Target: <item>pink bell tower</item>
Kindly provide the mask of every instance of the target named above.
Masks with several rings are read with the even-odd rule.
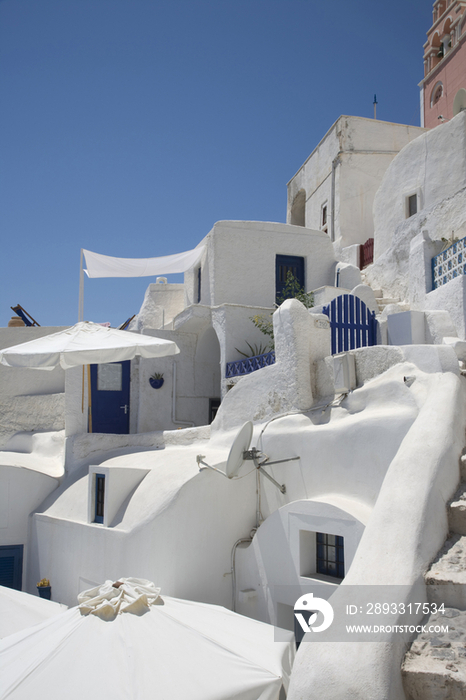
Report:
[[[427,41],[424,47],[424,78],[420,84],[421,90],[421,126],[432,128],[450,119],[461,111],[466,109],[466,0],[435,0],[433,7],[433,23],[427,34]]]

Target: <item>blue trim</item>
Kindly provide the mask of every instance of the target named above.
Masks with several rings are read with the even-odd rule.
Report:
[[[435,289],[446,284],[453,279],[459,276],[466,274],[466,237],[455,242],[447,248],[437,255],[433,257],[431,262],[432,268],[432,289]]]
[[[271,365],[275,363],[275,351],[270,352],[248,358],[234,362],[230,362],[226,364],[226,378],[245,375],[267,366]]]

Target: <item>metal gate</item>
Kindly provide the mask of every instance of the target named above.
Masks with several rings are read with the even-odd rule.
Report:
[[[355,296],[346,294],[338,297],[323,308],[323,312],[329,317],[331,330],[331,345],[333,354],[361,347],[377,345],[377,321],[375,317],[375,312],[371,312],[361,300]]]

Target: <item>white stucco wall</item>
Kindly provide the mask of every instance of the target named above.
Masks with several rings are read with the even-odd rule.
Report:
[[[140,310],[129,326],[128,330],[135,330],[139,332],[143,332],[147,329],[155,329],[170,328],[174,317],[183,310],[185,303],[185,295],[184,284],[162,283],[151,283],[146,290],[143,302]]]
[[[44,500],[58,485],[59,479],[36,471],[16,466],[5,466],[2,461],[0,452],[0,546],[9,545],[23,545],[23,588],[27,587],[27,575],[29,560],[29,534],[30,514],[34,512]],[[34,588],[32,583],[28,589],[32,592]]]
[[[436,214],[438,222],[432,221],[433,212],[441,203],[450,201],[454,195],[466,188],[466,113],[460,113],[450,121],[426,132],[404,147],[386,171],[374,201],[373,213],[375,230],[374,245],[374,259],[376,260],[391,248],[400,229],[407,221],[406,199],[410,194],[418,193],[418,213],[412,217],[417,223],[418,233],[422,227],[427,228],[432,239],[449,238],[452,232],[465,224],[464,204],[457,203],[447,214],[441,209]]]
[[[276,254],[305,257],[305,289],[309,290],[327,284],[333,284],[334,278],[335,259],[329,238],[323,232],[286,224],[263,222],[224,221],[217,222],[212,230],[199,245],[205,245],[207,249],[201,267],[202,290],[201,305],[216,306],[226,303],[247,306],[272,307],[275,302],[275,272]],[[185,274],[187,305],[197,303],[197,267]]]
[[[63,368],[57,368],[51,371],[12,368],[0,365],[0,449],[17,431],[35,431],[62,430],[64,426],[64,393],[65,374]],[[63,330],[65,327],[20,327],[18,328],[0,328],[0,348],[2,349],[16,345]]]
[[[417,370],[412,395],[420,404],[418,417],[405,437],[390,466],[347,577],[330,600],[337,615],[340,607],[349,601],[345,599],[345,586],[350,585],[405,585],[409,591],[407,600],[426,601],[423,573],[445,540],[448,530],[446,503],[456,488],[459,477],[459,459],[464,441],[465,394],[459,378],[450,373],[424,376]],[[289,695],[290,700],[313,696],[341,699],[370,697],[376,700],[399,700],[404,697],[400,669],[408,638],[406,634],[394,634],[390,643],[364,644],[364,654],[361,654],[361,643],[326,643],[324,637],[321,644],[302,644],[295,663]],[[402,618],[394,624],[404,624]]]
[[[341,116],[330,129],[300,169],[288,184],[287,222],[291,222],[293,203],[299,192],[305,192],[305,226],[320,230],[322,222],[322,206],[327,205],[328,234],[336,243],[337,249],[364,242],[374,234],[372,211],[374,197],[385,171],[396,154],[408,143],[425,131],[420,128],[358,117]]]

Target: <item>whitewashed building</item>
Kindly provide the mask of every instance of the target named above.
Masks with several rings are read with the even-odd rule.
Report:
[[[424,132],[422,128],[351,116],[340,116],[288,184],[287,222],[326,232],[338,251],[351,246],[363,244],[374,235],[372,208],[375,195],[386,170],[393,159],[405,145]],[[355,262],[352,256],[348,261]]]

